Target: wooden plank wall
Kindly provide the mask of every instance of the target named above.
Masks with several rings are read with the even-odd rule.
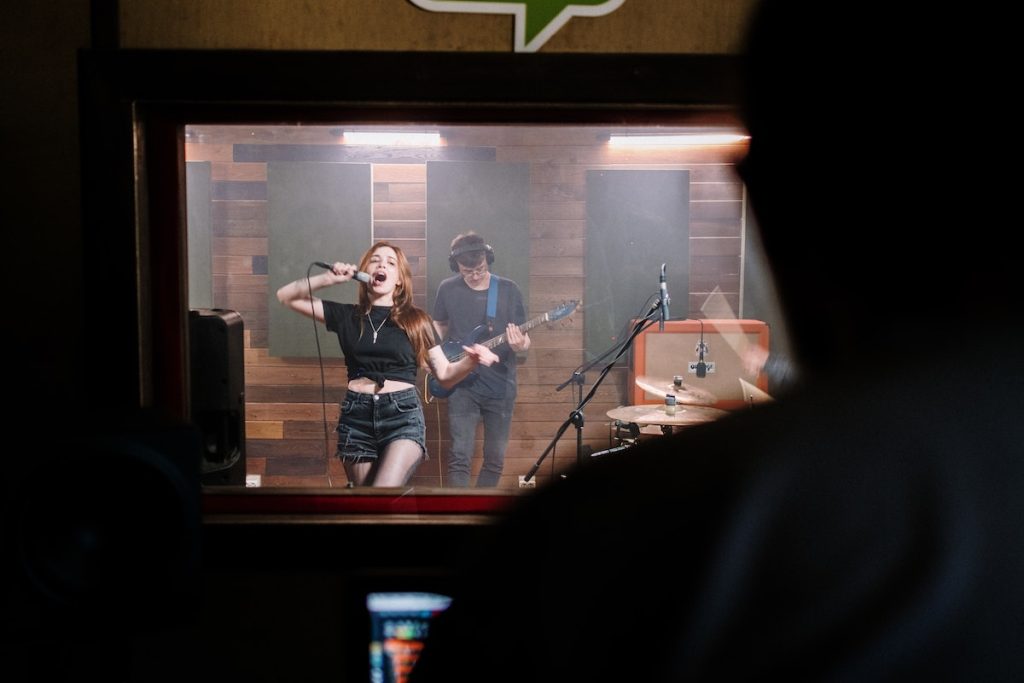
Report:
[[[341,359],[323,359],[324,387],[317,359],[274,358],[267,353],[268,320],[266,162],[236,161],[236,146],[262,144],[310,146],[339,144],[327,126],[203,126],[189,126],[186,132],[186,160],[211,162],[214,307],[238,310],[245,322],[247,470],[262,475],[263,486],[344,486],[347,478],[333,454],[333,436],[345,374]],[[594,128],[465,126],[442,131],[448,147],[495,148],[495,160],[531,164],[529,318],[571,299],[582,299],[584,289],[585,171],[595,168],[691,170],[690,318],[701,317],[700,308],[709,293],[717,287],[735,311],[739,311],[743,218],[743,188],[733,169],[743,147],[707,147],[637,150],[610,149],[604,141],[608,132]],[[583,309],[566,319],[533,330],[529,359],[519,370],[520,386],[501,487],[518,488],[518,478],[534,465],[578,400],[570,388],[555,390],[583,360]],[[400,244],[413,263],[417,306],[425,306],[426,158],[436,158],[437,150],[424,150],[420,161],[415,151],[405,150],[400,157],[373,165],[373,236]],[[626,368],[614,369],[584,411],[583,443],[597,451],[614,445],[608,409],[629,403]],[[443,400],[425,404],[430,460],[421,467],[412,483],[425,487],[442,486],[448,438],[446,404]],[[576,462],[576,432],[571,426],[536,475],[540,485]],[[357,260],[362,250],[322,257]],[[321,343],[337,344],[321,326]],[[587,391],[598,373],[587,373]]]

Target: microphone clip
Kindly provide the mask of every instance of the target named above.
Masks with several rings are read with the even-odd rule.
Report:
[[[703,332],[703,324],[701,327],[701,336],[695,348],[698,358],[696,362],[689,362],[689,371],[695,374],[697,378],[706,378],[708,372],[715,373],[715,363],[712,361],[709,362],[705,361],[705,353],[709,353],[709,345],[704,341]]]

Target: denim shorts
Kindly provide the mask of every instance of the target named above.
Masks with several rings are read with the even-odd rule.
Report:
[[[425,459],[427,454],[425,443],[425,421],[422,406],[416,388],[410,388],[390,393],[370,394],[348,390],[341,404],[341,413],[336,430],[338,434],[337,455],[344,463],[356,463],[376,460],[380,452],[393,441],[404,439],[419,443]]]

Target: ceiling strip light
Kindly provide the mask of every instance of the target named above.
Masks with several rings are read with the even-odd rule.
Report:
[[[749,135],[737,133],[704,133],[706,134],[620,135],[613,134],[609,138],[609,145],[619,147],[642,146],[684,146],[707,145],[728,145],[741,143],[749,140]]]
[[[343,144],[360,145],[397,146],[441,146],[441,133],[432,132],[362,131],[343,131],[342,140]]]

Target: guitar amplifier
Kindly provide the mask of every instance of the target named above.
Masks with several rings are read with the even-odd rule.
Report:
[[[203,441],[202,480],[204,484],[245,486],[245,412],[243,319],[237,312],[223,309],[192,309],[190,313],[190,345],[191,419],[201,430]]]
[[[681,376],[683,385],[712,393],[716,399],[714,407],[722,409],[733,409],[745,405],[743,380],[763,391],[767,391],[767,377],[764,372],[750,373],[745,370],[741,356],[753,346],[760,347],[766,354],[769,348],[769,328],[764,321],[741,319],[716,319],[667,321],[664,331],[659,331],[658,325],[652,325],[634,340],[629,374],[630,394],[634,405],[664,402],[666,396],[652,393],[637,385],[637,377],[658,379],[658,385],[671,385],[674,377]]]

